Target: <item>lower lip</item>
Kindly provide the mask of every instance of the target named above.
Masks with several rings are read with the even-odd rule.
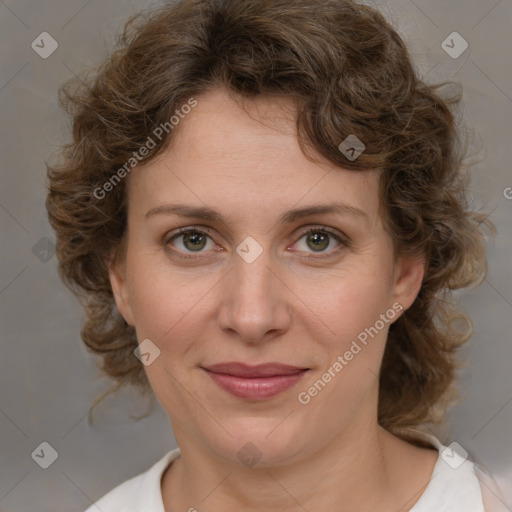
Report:
[[[249,400],[261,400],[275,396],[289,389],[301,379],[307,370],[291,375],[282,375],[269,377],[247,378],[217,373],[205,370],[217,385],[237,397]]]

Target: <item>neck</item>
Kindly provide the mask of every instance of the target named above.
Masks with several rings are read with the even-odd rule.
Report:
[[[367,511],[410,510],[403,505],[413,506],[428,483],[438,453],[412,446],[389,434],[374,421],[369,428],[353,423],[326,443],[320,449],[284,464],[250,468],[218,456],[208,448],[193,442],[178,429],[174,429],[182,456],[171,465],[162,480],[162,494],[167,512],[208,509],[229,512],[244,510],[251,512],[266,510],[280,510],[284,512],[302,512],[306,510],[350,510]],[[425,452],[429,452],[427,464],[418,464],[418,455],[425,462]]]

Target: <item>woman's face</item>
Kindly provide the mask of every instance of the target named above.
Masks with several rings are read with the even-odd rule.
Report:
[[[314,164],[302,154],[297,140],[292,104],[270,99],[245,100],[250,116],[219,89],[197,98],[198,104],[181,122],[170,147],[156,159],[131,171],[128,194],[128,242],[124,264],[111,269],[111,280],[118,308],[135,330],[143,349],[147,375],[158,400],[169,415],[179,446],[200,446],[226,460],[242,461],[242,454],[260,458],[260,464],[290,462],[316,452],[341,437],[376,424],[378,376],[389,325],[414,301],[421,285],[423,266],[420,261],[400,259],[394,263],[391,240],[378,215],[378,174],[374,171],[348,171],[324,161]],[[275,368],[264,378],[220,376],[205,369],[231,361],[254,365],[278,363],[303,369],[292,377]],[[215,217],[204,217],[183,210],[206,209],[216,212]],[[204,234],[181,233],[193,227]],[[182,212],[170,212],[170,208],[181,204]],[[324,213],[305,210],[321,207]]]

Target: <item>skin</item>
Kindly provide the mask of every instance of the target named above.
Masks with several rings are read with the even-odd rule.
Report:
[[[390,322],[306,405],[299,403],[297,393],[308,390],[366,328],[373,325],[397,301],[407,310],[419,293],[424,271],[423,260],[408,258],[393,259],[392,244],[379,216],[378,171],[349,171],[332,165],[316,153],[318,162],[309,161],[300,149],[296,135],[294,106],[286,100],[260,97],[244,101],[245,109],[221,88],[197,97],[198,104],[175,129],[173,140],[164,153],[132,171],[128,183],[128,235],[126,253],[121,262],[110,264],[110,278],[117,306],[128,323],[135,326],[139,342],[147,338],[160,348],[160,356],[144,369],[159,401],[168,414],[182,456],[166,470],[161,483],[165,511],[282,511],[347,510],[393,512],[409,510],[429,483],[438,451],[416,447],[383,430],[377,423],[378,375]],[[274,361],[311,369],[295,386],[277,396],[258,402],[237,398],[218,387],[201,367],[230,360],[255,364]],[[366,216],[317,214],[280,225],[279,216],[293,208],[332,203],[345,203],[363,211]],[[166,202],[209,207],[223,214],[224,222],[162,214],[144,218],[147,211]],[[304,231],[309,227],[329,229],[350,242],[336,253],[340,243],[332,236],[319,250]],[[260,257],[248,264],[235,250],[248,235],[263,248]],[[255,467],[246,467],[236,455],[248,441],[255,445],[262,455]],[[177,228],[209,229],[205,247],[196,241],[186,243]],[[198,259],[179,258],[179,254],[192,255]]]

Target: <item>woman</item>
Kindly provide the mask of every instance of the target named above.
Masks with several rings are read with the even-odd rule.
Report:
[[[450,291],[482,281],[486,271],[483,227],[494,228],[484,215],[467,210],[461,137],[451,108],[461,97],[442,99],[437,86],[428,86],[416,76],[403,40],[375,9],[348,1],[185,0],[129,21],[118,47],[100,67],[88,86],[72,81],[65,89],[65,106],[73,116],[73,141],[63,150],[61,162],[49,168],[48,213],[57,235],[61,278],[83,299],[88,317],[81,336],[88,347],[103,358],[103,370],[118,381],[152,391],[169,416],[178,446],[145,472],[117,487],[88,509],[107,511],[351,510],[355,511],[483,511],[482,490],[471,462],[427,432],[428,426],[440,421],[451,397],[457,349],[471,334],[452,324],[464,317],[451,302]]]

